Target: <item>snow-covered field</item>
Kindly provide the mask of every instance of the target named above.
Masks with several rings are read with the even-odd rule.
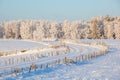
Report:
[[[14,66],[10,67],[10,65],[2,66],[0,64],[0,79],[3,80],[3,79],[8,80],[120,80],[120,40],[74,40],[82,42],[79,44],[73,43],[75,42],[64,41],[65,44],[70,48],[70,52],[65,52],[66,48],[62,47],[61,49],[61,47],[57,49],[59,51],[61,51],[59,55],[55,55],[56,50],[53,49],[51,47],[49,50],[49,46],[57,44],[61,44],[61,42],[55,41],[38,42],[28,41],[9,40],[0,40],[0,50],[1,52],[6,51],[18,50],[25,49],[30,49],[38,47],[45,49],[44,48],[47,50],[41,52],[41,51],[37,52],[38,53],[42,54],[40,53],[47,54],[42,57],[38,58],[39,57],[32,59],[34,58],[30,58],[24,63],[23,64],[18,62],[16,64],[13,60],[14,64]],[[99,51],[103,48],[101,46],[87,45],[92,42],[92,43],[97,42],[105,42],[109,47],[108,54],[102,55],[88,60],[75,62],[71,64],[63,63],[62,60],[64,57],[68,57],[69,59],[76,60],[76,56],[86,55],[88,54],[92,54],[97,51]],[[29,73],[29,66],[32,62],[33,63],[37,64],[38,67],[37,68],[35,72],[34,69]],[[13,70],[16,68],[21,68],[24,67],[24,70],[19,72],[20,73],[15,74]],[[58,59],[61,60],[60,64],[52,65],[51,66],[51,62]],[[4,57],[5,57],[6,59],[6,55],[2,57],[0,57],[0,62]],[[45,53],[53,53],[52,56],[51,55]],[[40,69],[41,64],[43,65],[42,69]],[[4,67],[9,68],[11,69],[5,69]],[[46,64],[48,64],[47,68],[45,68],[46,66]],[[50,52],[51,49],[54,52]],[[32,53],[36,54],[37,53],[35,52]],[[7,57],[10,58],[8,55]],[[9,55],[12,56],[14,55]],[[22,66],[25,65],[27,66]],[[20,66],[17,66],[18,65]]]
[[[19,40],[0,40],[0,52],[3,52],[16,50],[29,49],[41,47],[42,48],[47,47],[47,46],[41,43],[38,44],[37,42],[34,42],[26,40],[23,41]]]

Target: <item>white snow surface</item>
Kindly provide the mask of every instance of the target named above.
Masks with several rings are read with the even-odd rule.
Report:
[[[27,70],[24,74],[19,73],[21,74],[15,75],[15,74],[11,76],[12,75],[6,75],[5,79],[8,80],[120,80],[120,40],[78,40],[84,43],[98,42],[101,41],[105,42],[108,46],[109,44],[109,50],[108,54],[97,57],[92,59],[93,60],[88,60],[83,62],[79,62],[72,64],[60,64],[53,67],[50,67],[42,70],[38,69],[37,69],[36,73],[35,71],[33,71],[30,73],[29,74]],[[95,48],[95,47],[79,45],[75,44],[67,43],[68,46],[72,49],[71,53],[65,54],[64,54],[57,56],[46,58],[46,57],[39,60],[38,61],[42,63],[43,62],[48,62],[46,61],[54,59],[58,58],[62,58],[64,56],[69,56],[69,57],[78,55],[83,54],[91,53],[97,50],[99,50],[99,48]],[[5,50],[2,46],[3,42],[1,40],[0,42],[0,49]],[[46,46],[42,44],[45,42],[40,42],[41,44],[36,43],[41,46]],[[54,41],[56,42],[49,42],[50,44],[54,44],[59,42]],[[29,47],[32,45],[30,44],[28,45],[25,45]],[[3,76],[0,76],[0,79],[3,79]],[[16,43],[12,44],[12,45],[16,46]],[[7,46],[10,43],[6,40],[9,43],[5,45]],[[15,49],[19,49],[17,46]],[[29,43],[27,42],[25,42],[25,44]],[[48,41],[46,44],[47,45]],[[6,50],[8,50],[7,48]],[[2,75],[1,73],[0,75]],[[19,45],[19,42],[18,43]]]
[[[41,43],[37,44],[39,43],[31,41],[25,40],[0,40],[0,52],[4,52],[17,50],[30,49],[35,48],[39,48],[37,47],[42,48],[47,47],[47,46]]]

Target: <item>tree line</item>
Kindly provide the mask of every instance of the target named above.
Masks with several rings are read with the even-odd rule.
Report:
[[[88,21],[81,21],[83,20],[77,21],[70,21],[66,20],[60,23],[61,22],[46,20],[22,20],[12,21],[0,23],[0,38],[7,39],[18,39],[19,37],[19,35],[22,39],[26,39],[37,40],[37,41],[45,39],[120,39],[120,17],[116,17],[104,16],[106,17],[99,16],[101,17],[92,18]]]

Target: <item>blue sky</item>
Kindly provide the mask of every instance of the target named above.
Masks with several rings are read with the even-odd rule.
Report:
[[[120,16],[120,0],[0,0],[0,21],[16,20],[36,19],[36,20],[43,19],[47,20],[45,19],[61,21],[68,19],[66,20],[89,20],[91,17],[102,16],[108,15],[113,16]]]

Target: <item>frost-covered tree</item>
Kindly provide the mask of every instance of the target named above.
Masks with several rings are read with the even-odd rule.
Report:
[[[52,39],[58,38],[57,37],[57,29],[58,31],[57,26],[58,28],[58,23],[56,22],[51,22],[50,29],[49,28],[50,36]]]
[[[27,22],[23,22],[21,23],[20,32],[22,39],[32,39],[32,27],[30,26],[29,25]]]
[[[12,21],[1,23],[0,24],[0,37],[7,38],[17,39],[20,34],[22,38],[23,39],[28,39],[41,40],[49,38],[53,39],[53,38],[57,39],[61,38],[70,39],[95,39],[106,38],[111,39],[115,38],[119,39],[119,29],[120,17],[113,17],[107,16],[103,17],[102,16],[94,18],[89,21],[70,21],[66,20],[63,22],[59,23],[55,21],[45,20],[26,20]]]
[[[107,23],[105,26],[105,30],[106,38],[111,39],[113,39],[113,29],[114,31],[113,27],[113,23]]]
[[[43,40],[41,39],[45,38],[44,23],[44,21],[40,21],[42,22],[40,24],[36,26],[36,30],[33,32],[33,36],[34,40]]]
[[[0,26],[0,38],[3,38],[3,28],[1,23]]]
[[[104,36],[104,17],[101,16],[96,18],[98,22],[98,24],[100,31],[100,35],[103,40]]]
[[[10,23],[11,22],[6,22],[8,23],[3,23],[4,29],[4,33],[3,31],[4,35],[4,38],[13,38],[11,37],[15,35],[13,33],[12,30]]]
[[[84,30],[85,35],[84,39],[91,39],[92,37],[91,32],[93,31],[90,30],[90,26],[86,26]]]
[[[90,34],[92,34],[92,38],[95,39],[100,39],[100,30],[98,26],[98,21],[96,19],[92,19],[94,20],[91,20],[91,29],[92,33]]]
[[[58,39],[63,38],[64,34],[63,30],[62,32],[62,27],[60,23],[59,23],[57,27],[57,37]]]
[[[120,23],[116,23],[115,25],[114,23],[115,29],[115,35],[116,39],[120,39]]]
[[[64,38],[69,39],[71,39],[71,23],[69,21],[65,20],[62,25],[62,30],[64,33]]]
[[[18,39],[18,37],[20,33],[20,27],[19,22],[15,23],[14,21],[11,26],[12,30],[12,38],[17,39]]]

